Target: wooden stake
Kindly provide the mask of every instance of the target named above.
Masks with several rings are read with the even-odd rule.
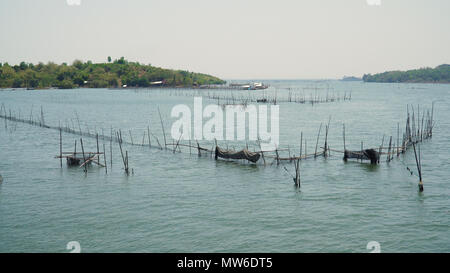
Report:
[[[145,139],[146,133],[146,131],[144,131],[144,136],[143,134],[142,142],[141,146],[144,146]]]
[[[361,141],[361,157],[360,158],[362,163],[363,157],[363,141]]]
[[[163,122],[160,111],[159,107],[158,106],[158,111],[159,115],[162,128],[163,132],[165,147],[165,149],[167,149],[167,145],[165,131]]]
[[[344,152],[346,150],[346,146],[345,135],[345,124],[343,124],[343,138],[344,148]]]
[[[84,152],[84,148],[82,140],[82,138],[80,138],[80,143],[81,145],[83,158],[84,168],[85,173],[87,174],[87,164],[85,164],[86,162],[85,154]]]
[[[397,157],[398,157],[400,153],[399,150],[399,144],[400,146],[399,141],[399,124],[398,122],[397,131]]]
[[[60,136],[60,146],[59,144],[60,148],[60,166],[62,169],[62,130],[60,126],[59,130]]]
[[[319,132],[318,132],[316,144],[314,156],[315,158],[317,155],[317,151],[318,143],[319,139],[322,126],[322,122],[320,125]]]
[[[103,143],[103,145],[104,153],[103,151],[104,157],[104,159],[105,171],[107,175],[108,171],[106,159],[106,154],[105,143]]]
[[[301,161],[302,153],[303,139],[303,132],[301,132],[301,136],[300,147],[300,152],[299,150],[300,154],[300,157],[299,157]]]
[[[125,159],[126,157],[125,171],[127,175],[129,175],[129,171],[128,156],[128,151],[126,151],[126,155]]]
[[[113,158],[112,154],[113,152],[112,148],[112,144],[113,134],[112,128],[111,126],[111,131],[110,146],[110,166],[112,171],[112,156]]]
[[[100,161],[99,156],[100,158],[99,153],[99,144],[98,137],[98,133],[96,133],[96,137],[97,151],[97,155],[98,153],[97,158],[97,162],[100,163]]]
[[[391,156],[390,158],[391,152],[392,141],[392,137],[391,135],[389,145],[387,158],[387,162],[390,162],[391,160]]]
[[[277,147],[275,151],[276,152],[276,156],[277,164],[278,166],[280,164],[279,155]]]
[[[422,192],[423,192],[424,188],[423,187],[422,175],[421,170],[421,165],[419,160],[420,158],[420,149],[419,152],[419,158],[417,155],[415,144],[413,141],[413,144],[414,152],[415,156],[416,164],[419,176],[419,191]]]
[[[176,151],[182,136],[182,134],[180,134],[180,136],[173,151],[174,154]],[[216,145],[217,147],[217,142]],[[180,151],[181,153],[181,150]]]
[[[331,118],[331,117],[330,115],[328,123],[326,127],[325,145],[324,146],[325,150],[324,151],[324,157],[328,156],[327,155],[327,150],[329,149],[327,139],[330,126]]]
[[[117,133],[120,150],[123,161],[124,166],[125,170],[126,173],[127,171],[127,165],[126,160],[123,153],[122,146],[122,141],[121,137],[119,133]]]
[[[379,155],[378,164],[380,162],[381,154],[384,143],[384,139],[385,137],[383,134],[382,142],[381,147],[380,145],[379,151],[380,157]]]
[[[131,141],[131,144],[134,145],[133,141],[133,137],[132,136],[131,130],[129,130],[130,137]]]
[[[305,137],[305,160],[307,157],[307,141]]]
[[[148,139],[150,149],[151,147],[151,140],[149,126],[148,126],[147,130],[148,134]]]
[[[201,152],[199,144],[197,139],[196,143],[197,141],[198,155],[200,158],[201,156]]]
[[[299,166],[300,162],[300,158],[296,160],[295,165],[296,177],[294,178],[294,182],[297,188],[300,188],[300,164]]]
[[[325,141],[324,148],[324,157],[328,156],[327,155],[327,147],[328,149],[327,144],[328,129],[328,125],[327,124],[326,129]]]

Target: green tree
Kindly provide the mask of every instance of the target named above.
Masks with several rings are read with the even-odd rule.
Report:
[[[122,57],[118,60],[118,64],[125,64],[126,60],[125,61],[124,57]]]
[[[22,61],[19,66],[20,68],[20,70],[24,70],[28,68],[28,65],[24,62]]]
[[[79,70],[81,70],[83,67],[83,62],[80,60],[75,60],[72,65]]]

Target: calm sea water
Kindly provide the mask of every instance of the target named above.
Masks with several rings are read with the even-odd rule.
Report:
[[[23,124],[0,121],[0,173],[4,180],[0,187],[0,252],[68,252],[65,247],[69,241],[79,241],[82,252],[368,252],[366,246],[369,241],[379,241],[382,252],[450,252],[450,153],[450,86],[426,84],[367,84],[360,82],[316,81],[270,81],[271,88],[265,91],[250,91],[287,96],[287,87],[304,96],[352,93],[352,100],[313,105],[293,103],[280,103],[280,146],[298,154],[301,131],[307,140],[309,153],[313,152],[319,125],[331,119],[329,142],[331,148],[343,150],[342,124],[345,123],[347,148],[359,150],[362,140],[365,147],[379,147],[383,135],[397,137],[397,123],[403,130],[407,104],[420,105],[421,109],[430,108],[434,100],[436,125],[433,138],[421,144],[425,192],[418,193],[418,178],[409,174],[405,167],[415,170],[414,154],[410,151],[391,162],[375,166],[342,160],[342,154],[332,152],[331,157],[301,161],[302,186],[300,191],[294,188],[291,177],[283,166],[293,173],[292,164],[262,166],[222,160],[216,161],[207,156],[199,157],[185,148],[182,153],[125,145],[134,174],[125,176],[117,143],[113,143],[113,166],[106,171],[94,165],[88,168],[87,176],[79,167],[68,168],[64,163],[62,170],[55,156],[59,154],[59,132]],[[131,141],[129,130],[135,143],[140,143],[148,125],[154,135],[163,141],[158,111],[159,106],[168,132],[174,120],[170,116],[171,107],[181,103],[193,105],[193,95],[201,91],[159,90],[134,90],[83,89],[65,90],[0,91],[0,101],[17,116],[37,118],[43,106],[45,123],[56,126],[60,123],[78,128],[77,114],[83,131],[97,132],[109,135],[111,128],[121,129],[125,140]],[[79,136],[63,133],[63,149],[70,152]],[[95,139],[84,137],[85,150],[96,150]],[[230,147],[243,148],[246,142],[226,142]],[[109,163],[109,142],[105,140]],[[238,91],[243,97],[249,91]],[[204,104],[215,102],[204,98]],[[230,91],[215,91],[227,95]],[[204,146],[211,147],[211,143],[203,142]]]

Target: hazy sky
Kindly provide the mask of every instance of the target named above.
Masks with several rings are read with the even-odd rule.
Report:
[[[81,0],[81,6],[67,4],[78,0],[0,0],[0,61],[16,64],[21,61],[32,62],[71,62],[76,59],[104,62],[109,55],[115,58],[123,56],[130,60],[163,67],[181,69],[212,74],[226,79],[239,78],[279,79],[288,78],[339,78],[345,75],[361,76],[365,73],[374,73],[389,70],[406,69],[450,63],[450,0],[381,0],[381,5],[368,5],[378,0],[146,0]]]

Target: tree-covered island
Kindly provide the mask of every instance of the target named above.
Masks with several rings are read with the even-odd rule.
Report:
[[[424,68],[412,70],[404,71],[392,71],[371,75],[372,74],[367,74],[363,76],[364,82],[374,82],[397,83],[403,82],[410,83],[450,83],[450,65],[444,64],[433,68]]]
[[[84,62],[76,59],[71,65],[64,63],[59,65],[51,62],[46,64],[42,63],[35,64],[22,62],[18,65],[10,65],[7,63],[0,63],[0,88],[57,88],[66,89],[83,87],[84,88],[105,88],[128,87],[145,87],[156,86],[179,87],[192,87],[204,85],[221,84],[226,82],[216,77],[205,74],[179,70],[164,69],[150,65],[144,65],[137,62],[129,62],[124,57],[112,61],[110,56],[107,63],[93,63],[90,61]]]

